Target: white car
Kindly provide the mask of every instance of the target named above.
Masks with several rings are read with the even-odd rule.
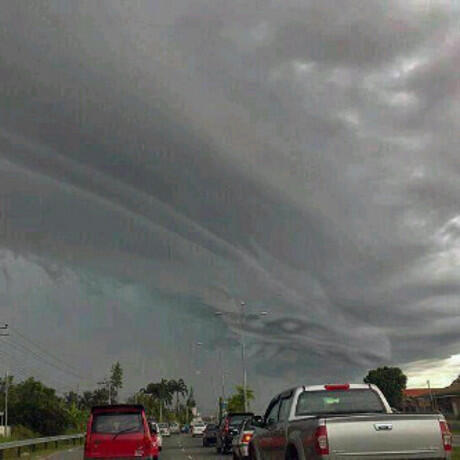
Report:
[[[249,458],[249,444],[253,436],[255,431],[255,427],[252,423],[252,419],[247,419],[242,424],[239,429],[239,434],[234,436],[232,441],[233,459],[236,460],[243,460]]]
[[[170,430],[171,434],[179,434],[180,432],[180,427],[178,423],[174,422],[170,424]]]
[[[160,423],[158,424],[160,431],[161,435],[164,437],[170,437],[171,435],[170,429],[168,423]]]
[[[203,436],[206,426],[207,425],[202,422],[196,422],[192,427],[192,437],[201,436]]]
[[[155,422],[149,422],[150,430],[151,428],[152,433],[156,433],[157,442],[159,450],[161,451],[162,449],[163,438],[159,427],[157,423]]]

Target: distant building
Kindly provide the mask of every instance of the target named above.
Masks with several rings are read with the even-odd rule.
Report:
[[[434,410],[434,400],[432,400],[430,395],[430,390],[426,388],[417,388],[415,389],[409,389],[403,390],[403,399],[402,408],[404,412],[429,412]],[[436,391],[433,388],[431,391]]]
[[[408,389],[404,390],[403,409],[404,412],[429,412],[434,410],[442,413],[448,418],[458,418],[460,415],[460,375],[452,384],[444,388],[432,388],[431,391],[427,388]]]

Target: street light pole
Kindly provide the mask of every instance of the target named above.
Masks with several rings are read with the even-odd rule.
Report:
[[[9,378],[8,369],[6,370],[5,381],[5,396],[4,423],[4,436],[7,437],[8,435],[7,431],[8,429],[8,402],[9,382]],[[9,336],[8,328],[8,324],[4,324],[4,325],[0,327],[0,336]]]
[[[223,359],[223,354],[221,349],[220,349],[218,354],[218,358],[220,362],[222,376],[221,374],[221,400],[222,404],[224,403],[225,399],[225,371]],[[200,347],[204,345],[204,343],[200,341],[193,344],[195,345],[199,347]]]
[[[244,328],[245,302],[241,301],[241,321],[240,325],[241,331],[241,353],[242,357],[243,379],[243,390],[244,408],[245,413],[248,411],[247,396],[247,379],[246,362],[245,343]]]
[[[8,369],[6,372],[5,391],[5,413],[4,422],[5,420],[4,436],[7,437],[8,435],[8,400],[9,384],[9,380]]]
[[[222,378],[222,387],[221,391],[222,401],[226,400],[225,399],[225,371],[223,361],[223,355],[222,350],[219,350],[219,354],[221,366]]]
[[[242,361],[243,381],[243,389],[244,409],[247,413],[248,409],[247,392],[247,378],[246,359],[245,336],[244,332],[245,312],[245,302],[241,300],[240,305],[241,308],[240,313],[240,319],[241,341],[241,357]],[[262,311],[257,314],[257,316],[262,317],[266,316],[269,313],[266,311]],[[217,316],[223,316],[224,312],[218,311],[214,313]]]

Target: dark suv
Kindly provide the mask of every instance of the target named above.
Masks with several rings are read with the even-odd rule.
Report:
[[[241,426],[245,420],[250,419],[255,415],[249,412],[241,412],[239,413],[229,413],[222,419],[217,433],[216,446],[217,453],[227,453],[232,451],[232,446],[233,436],[238,435]]]

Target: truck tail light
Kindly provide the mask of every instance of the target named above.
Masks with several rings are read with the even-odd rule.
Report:
[[[452,435],[446,422],[444,421],[440,421],[439,424],[440,424],[440,428],[442,439],[444,451],[448,452],[452,451]]]
[[[350,385],[348,384],[334,384],[332,385],[325,385],[324,388],[328,391],[333,391],[348,390],[350,389]]]
[[[242,444],[249,444],[250,440],[252,439],[253,435],[252,433],[244,433],[242,439]]]
[[[320,455],[329,455],[329,449],[327,433],[327,426],[323,425],[317,428],[315,432],[315,449],[317,454]]]

